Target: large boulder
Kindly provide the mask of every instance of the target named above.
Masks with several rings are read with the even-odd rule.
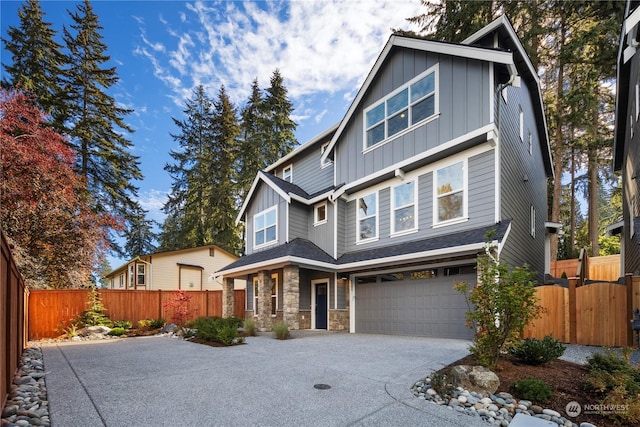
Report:
[[[450,376],[451,384],[455,387],[461,387],[467,390],[476,392],[486,396],[495,393],[500,384],[498,376],[490,370],[482,366],[459,365],[454,367],[450,371]]]
[[[90,340],[100,339],[104,339],[109,338],[109,332],[112,330],[108,327],[104,326],[91,326],[80,329],[77,334]]]

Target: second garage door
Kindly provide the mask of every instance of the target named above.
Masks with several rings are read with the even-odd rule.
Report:
[[[452,289],[455,283],[463,281],[470,283],[476,283],[476,275],[472,274],[416,279],[407,279],[407,273],[401,276],[397,275],[378,276],[375,280],[361,280],[357,282],[355,296],[355,313],[356,333],[370,333],[455,338],[473,338],[473,331],[465,325],[465,316],[468,309],[464,296]],[[386,276],[396,280],[385,280]]]

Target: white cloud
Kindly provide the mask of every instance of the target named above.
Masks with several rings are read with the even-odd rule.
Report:
[[[164,191],[153,189],[142,191],[138,196],[138,201],[141,207],[148,212],[147,218],[162,223],[166,215],[161,211],[168,198],[168,191]]]
[[[169,22],[170,18],[160,18],[174,43],[167,41],[161,43],[148,40],[142,29],[142,39],[147,48],[138,48],[137,53],[148,58],[154,69],[154,75],[167,85],[175,102],[181,106],[197,84],[201,83],[214,95],[221,84],[225,85],[232,100],[241,105],[249,94],[251,82],[257,77],[261,88],[265,88],[274,69],[280,69],[291,97],[296,100],[312,94],[323,93],[330,94],[346,92],[347,102],[352,99],[390,34],[392,28],[411,28],[405,19],[421,12],[420,0],[342,1],[305,1],[248,3],[226,2],[204,2],[186,3],[186,11],[178,13],[180,22]],[[317,106],[314,111],[305,111],[300,117],[318,119],[326,107]],[[189,22],[188,30],[177,31],[172,27]]]

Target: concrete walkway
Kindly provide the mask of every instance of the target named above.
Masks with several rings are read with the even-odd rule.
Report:
[[[223,348],[205,346],[167,337],[131,338],[109,341],[44,345],[42,349],[45,364],[51,423],[54,427],[93,426],[283,426],[422,425],[450,427],[487,427],[483,421],[418,399],[411,394],[410,388],[415,381],[466,355],[469,342],[458,340],[333,333],[304,333],[285,341],[274,340],[270,334],[248,338],[245,345]],[[330,389],[313,388],[318,384],[330,385]]]

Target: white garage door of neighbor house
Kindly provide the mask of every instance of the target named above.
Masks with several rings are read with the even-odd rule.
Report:
[[[454,338],[473,339],[473,331],[465,325],[465,318],[468,307],[464,296],[453,289],[455,283],[465,281],[471,284],[476,284],[476,273],[468,274],[469,268],[459,270],[449,269],[428,270],[434,274],[429,278],[427,271],[407,273],[401,273],[373,276],[356,280],[355,299],[355,328],[357,333],[369,333]],[[464,274],[451,274],[459,271]]]
[[[202,270],[198,268],[181,267],[180,274],[180,289],[185,290],[201,290]]]

